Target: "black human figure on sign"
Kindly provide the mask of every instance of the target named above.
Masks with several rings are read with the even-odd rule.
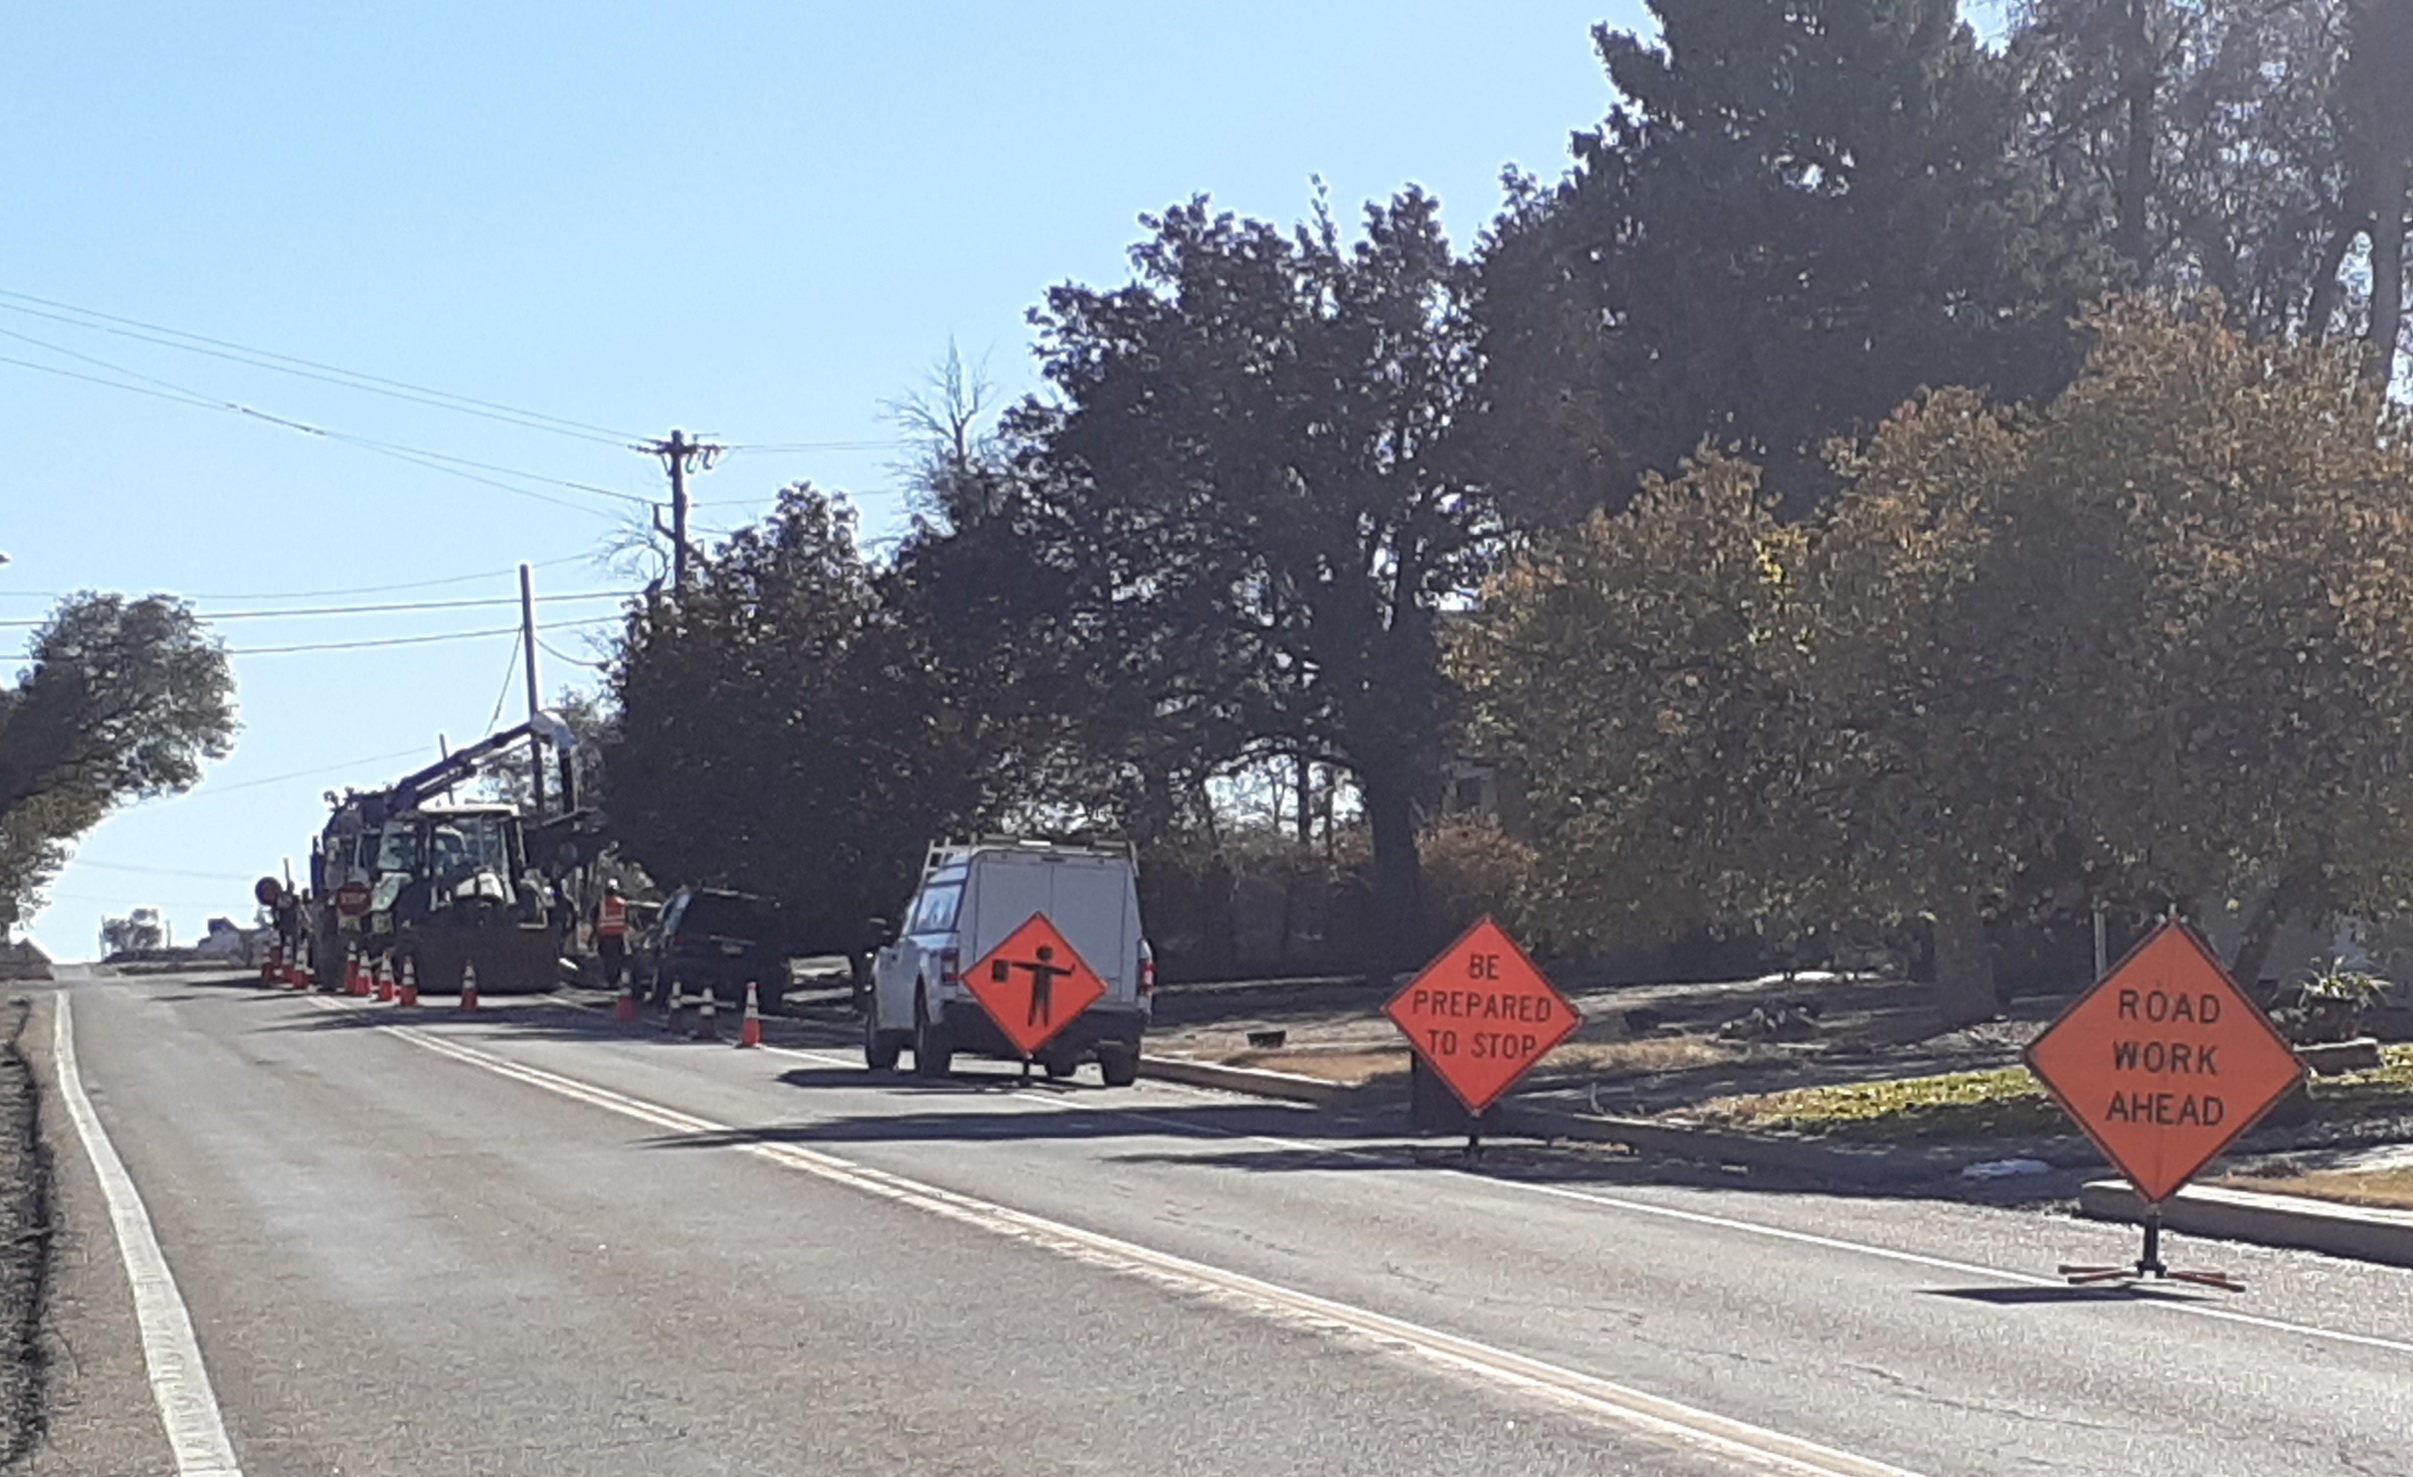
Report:
[[[1037,949],[1037,962],[996,960],[991,965],[992,982],[1002,983],[1010,978],[1010,969],[1028,970],[1032,977],[1032,987],[1025,1025],[1052,1025],[1052,988],[1055,978],[1075,972],[1070,967],[1053,964],[1053,946],[1042,944]]]

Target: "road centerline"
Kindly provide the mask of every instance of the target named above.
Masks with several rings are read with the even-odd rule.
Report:
[[[1917,1477],[1906,1469],[1762,1427],[1481,1342],[880,1169],[819,1150],[784,1144],[740,1142],[728,1147],[900,1204],[1080,1260],[1131,1273],[1226,1302],[1237,1300],[1302,1327],[1345,1331],[1370,1347],[1405,1352],[1478,1381],[1523,1393],[1644,1437],[1783,1477]],[[734,1126],[528,1064],[406,1025],[381,1022],[392,1036],[437,1055],[665,1130],[695,1134],[732,1134]],[[351,1008],[337,1001],[312,999],[314,1005],[337,1012]]]

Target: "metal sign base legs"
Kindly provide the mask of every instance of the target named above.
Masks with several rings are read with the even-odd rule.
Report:
[[[2098,1266],[2063,1264],[2057,1270],[2074,1286],[2155,1281],[2174,1281],[2232,1291],[2245,1291],[2243,1283],[2222,1272],[2196,1269],[2172,1269],[2161,1258],[2161,1219],[2158,1207],[2148,1207],[2143,1225],[2143,1244],[2141,1256],[2133,1266]]]

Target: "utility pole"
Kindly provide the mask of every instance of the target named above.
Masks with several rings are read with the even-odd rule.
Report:
[[[685,477],[691,472],[709,470],[714,460],[728,448],[714,443],[688,440],[681,429],[674,428],[666,440],[643,443],[633,448],[662,460],[671,482],[671,526],[664,528],[658,508],[654,517],[654,530],[672,541],[673,590],[682,589],[687,579],[690,550],[687,534],[689,505]]]
[[[525,655],[525,673],[528,716],[533,721],[540,709],[540,693],[531,565],[523,563],[518,567],[523,621],[522,644]],[[534,813],[541,816],[545,802],[544,743],[542,736],[531,736],[531,780]]]

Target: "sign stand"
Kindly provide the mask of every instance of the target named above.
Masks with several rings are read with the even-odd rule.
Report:
[[[2305,1066],[2256,1003],[2234,983],[2204,940],[2174,914],[2060,1015],[2026,1050],[2025,1061],[2038,1080],[2132,1187],[2144,1206],[2142,1252],[2132,1265],[2061,1265],[2058,1270],[2072,1285],[2174,1281],[2240,1292],[2244,1284],[2220,1271],[2171,1269],[2161,1257],[2162,1205],[2304,1080]]]
[[[1473,926],[1394,996],[1384,1010],[1411,1046],[1410,1121],[1419,1132],[1465,1133],[1464,1163],[1480,1163],[1483,1129],[1502,1125],[1492,1109],[1519,1077],[1581,1025],[1580,1017],[1493,919],[1486,917]]]
[[[2176,1281],[2234,1291],[2245,1291],[2244,1283],[2225,1273],[2211,1270],[2169,1268],[2160,1258],[2162,1224],[2159,1205],[2147,1208],[2143,1226],[2143,1246],[2140,1258],[2133,1266],[2060,1265],[2057,1270],[2074,1286],[2096,1285],[2113,1282]]]

